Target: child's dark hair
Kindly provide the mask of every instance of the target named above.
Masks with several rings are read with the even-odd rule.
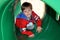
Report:
[[[22,12],[26,7],[30,7],[31,11],[32,9],[32,4],[28,2],[24,2],[21,7]]]

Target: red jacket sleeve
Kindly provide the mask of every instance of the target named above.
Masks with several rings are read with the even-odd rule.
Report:
[[[34,17],[34,21],[35,20],[38,27],[42,25],[42,23],[40,18],[33,10],[32,12],[32,16]]]
[[[21,19],[17,18],[16,21],[16,25],[18,28],[22,28],[20,29],[26,28],[27,22],[28,24],[28,21],[20,18]],[[29,36],[33,34],[32,32],[27,30],[23,30],[21,33]]]
[[[19,28],[26,28],[26,26],[28,22],[28,21],[25,20],[21,18],[16,18],[16,26]]]
[[[33,34],[31,31],[25,30],[27,31],[22,31],[21,33],[26,35],[29,36]]]

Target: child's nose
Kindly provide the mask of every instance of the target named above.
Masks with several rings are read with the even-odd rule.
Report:
[[[27,13],[29,13],[28,11]]]

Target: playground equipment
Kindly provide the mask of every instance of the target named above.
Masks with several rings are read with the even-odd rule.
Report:
[[[60,23],[58,22],[57,22],[55,14],[56,16],[56,14],[60,15],[60,8],[59,10],[60,6],[59,3],[60,5],[59,0],[48,0],[50,1],[46,0],[43,0],[44,3],[45,1],[47,9],[45,10],[47,11],[45,16],[42,22],[44,22],[42,24],[42,28],[43,28],[41,33],[38,34],[36,31],[33,31],[35,35],[35,37],[33,38],[29,38],[25,37],[24,40],[60,40]],[[17,14],[21,12],[21,7],[20,9],[21,6],[19,5],[21,5],[19,1],[16,7],[16,9],[13,14],[13,10],[14,0],[4,0],[6,1],[0,0],[0,40],[17,40],[17,38],[15,34],[15,29],[14,20],[17,15]],[[48,9],[49,7],[49,11]]]

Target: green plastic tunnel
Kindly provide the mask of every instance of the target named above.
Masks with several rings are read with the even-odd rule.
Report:
[[[57,20],[55,20],[56,17],[52,15],[55,15],[57,14],[60,15],[60,9],[59,10],[60,6],[56,4],[59,4],[59,0],[57,0],[55,1],[54,0],[52,1],[52,0],[49,0],[49,1],[48,0],[43,0],[48,6],[47,6],[47,10],[48,10],[48,8],[50,8],[50,10],[46,12],[46,14],[42,22],[42,28],[43,28],[41,33],[37,33],[35,30],[32,31],[34,32],[35,36],[34,38],[28,38],[24,36],[24,38],[23,39],[21,38],[20,40],[22,39],[22,40],[60,40],[60,23],[59,22],[57,22]],[[14,0],[10,0],[10,1],[9,0],[4,0],[4,1],[0,0],[0,40],[17,40],[17,38],[15,33],[16,33],[15,30],[17,29],[15,28],[14,20],[17,15],[17,14],[21,12],[21,9],[20,8],[21,6],[20,6],[21,5],[20,2],[18,2],[17,6],[16,6],[16,9],[13,14],[13,4],[14,4]],[[52,2],[50,3],[50,2]],[[55,4],[55,3],[57,3]],[[54,1],[54,2],[53,2]],[[51,8],[50,7],[51,7]],[[35,26],[36,26],[36,25]]]

